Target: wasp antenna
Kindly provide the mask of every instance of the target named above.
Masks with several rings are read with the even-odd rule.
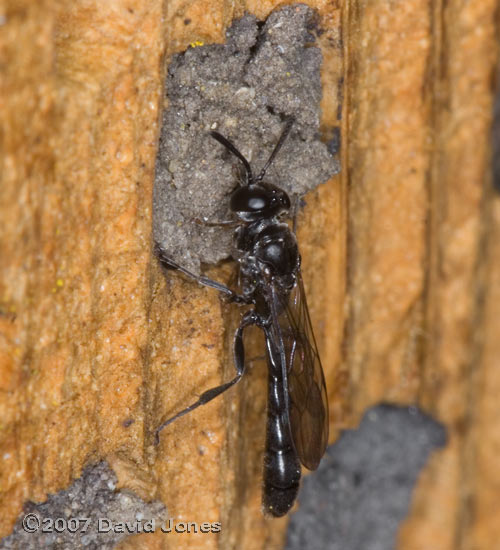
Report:
[[[242,154],[229,140],[219,133],[215,131],[211,131],[210,134],[211,136],[225,147],[239,159],[242,163],[245,169],[247,177],[247,185],[250,185],[254,183],[254,179],[252,171],[249,163],[245,157]]]
[[[290,131],[295,120],[292,116],[287,121],[287,122],[279,139],[274,149],[266,163],[259,174],[255,180],[256,183],[260,182],[264,177],[267,170],[272,163],[276,156],[280,150],[288,135]]]

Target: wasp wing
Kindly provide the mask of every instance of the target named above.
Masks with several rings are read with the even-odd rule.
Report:
[[[326,449],[328,438],[328,403],[324,376],[311,324],[300,270],[297,274],[296,284],[286,299],[281,297],[278,317],[285,360],[288,397],[288,413],[293,442],[301,463],[310,470],[316,470]]]

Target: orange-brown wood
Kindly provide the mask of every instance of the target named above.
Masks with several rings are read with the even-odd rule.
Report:
[[[147,499],[163,499],[171,517],[196,522],[221,521],[221,534],[143,534],[123,542],[121,548],[276,548],[282,544],[287,521],[263,519],[260,510],[260,483],[265,407],[265,366],[255,360],[248,379],[229,394],[166,428],[158,449],[153,446],[152,432],[163,416],[191,402],[194,396],[232,375],[230,335],[239,313],[221,304],[217,294],[171,273],[166,280],[151,253],[151,199],[165,68],[169,56],[196,42],[223,42],[225,28],[246,10],[263,19],[280,3],[201,1],[31,2],[7,1],[0,36],[0,120],[2,125],[0,220],[0,537],[8,534],[26,499],[39,500],[69,485],[87,462],[108,458],[121,483]],[[490,129],[498,48],[498,0],[377,2],[320,0],[307,3],[318,10],[323,33],[318,40],[323,53],[322,129],[327,137],[333,126],[342,125],[342,173],[310,195],[299,225],[305,284],[329,388],[332,441],[340,428],[355,426],[365,408],[382,400],[419,404],[447,426],[450,444],[433,458],[419,481],[409,518],[400,531],[399,548],[445,550],[493,549],[499,538],[495,507],[500,485],[497,463],[500,435],[497,411],[500,295],[500,198],[492,192],[490,177]],[[227,279],[228,269],[212,269],[210,275]]]

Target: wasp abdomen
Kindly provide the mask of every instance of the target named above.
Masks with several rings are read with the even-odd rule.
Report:
[[[283,404],[285,396],[283,392],[283,383],[280,373],[274,373],[270,372],[268,390],[268,414],[266,436],[266,453],[264,463],[264,475],[263,508],[265,513],[278,517],[285,515],[294,503],[299,487],[301,472],[300,463],[292,443],[291,435],[288,422],[283,413],[284,409]]]

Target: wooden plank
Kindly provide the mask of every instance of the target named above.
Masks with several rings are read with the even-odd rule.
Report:
[[[264,424],[263,372],[255,372],[238,391],[173,425],[159,449],[152,446],[152,432],[162,413],[231,374],[231,351],[225,327],[231,316],[215,294],[174,276],[166,280],[151,255],[151,198],[165,60],[194,41],[222,42],[225,28],[246,10],[264,19],[278,2],[229,3],[212,0],[196,2],[33,3],[8,2],[1,36],[2,191],[0,198],[0,455],[5,458],[0,473],[0,537],[9,533],[25,499],[43,500],[46,494],[67,487],[88,460],[110,459],[123,487],[131,487],[145,499],[161,498],[175,517],[190,521],[222,521],[221,535],[141,535],[122,544],[122,548],[268,548],[282,543],[287,520],[265,520],[260,513],[260,447],[256,444]],[[498,539],[495,505],[500,483],[496,466],[500,438],[496,410],[500,337],[498,326],[500,206],[490,182],[490,129],[493,97],[492,78],[498,63],[498,1],[473,0],[469,3],[409,0],[405,2],[308,2],[319,11],[323,35],[323,130],[327,136],[342,112],[342,174],[309,197],[299,231],[309,300],[330,388],[332,439],[341,427],[354,426],[365,408],[381,400],[419,404],[448,426],[449,444],[422,474],[410,517],[400,532],[400,548],[491,549]],[[213,269],[210,274],[227,278],[228,272]]]

